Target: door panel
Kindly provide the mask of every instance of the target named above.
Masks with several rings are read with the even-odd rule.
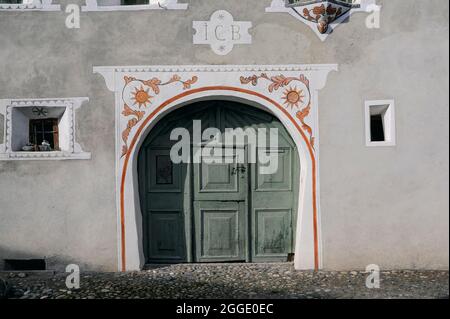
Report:
[[[187,261],[189,256],[188,252],[189,244],[187,240],[185,227],[191,225],[185,225],[185,220],[184,197],[190,194],[183,194],[186,186],[183,182],[187,173],[187,164],[173,164],[170,159],[170,149],[161,147],[153,148],[150,146],[145,146],[141,153],[145,155],[139,157],[139,167],[140,173],[143,172],[139,180],[140,184],[141,204],[143,214],[144,244],[144,254],[148,263],[181,262]]]
[[[199,192],[239,192],[238,185],[239,187],[238,179],[237,175],[232,175],[233,170],[237,168],[237,164],[209,164],[201,163],[199,171],[200,177],[199,179],[200,183],[199,188]]]
[[[169,212],[171,211],[151,211],[147,214],[149,219],[147,225],[150,227],[149,232],[150,236],[149,241],[149,253],[152,260],[177,260],[179,261],[184,259],[184,253],[183,240],[184,232],[181,212],[177,211]]]
[[[272,174],[261,174],[259,161],[252,167],[253,177],[252,197],[253,209],[251,213],[253,241],[252,242],[252,261],[260,262],[271,261],[286,261],[289,254],[294,252],[294,240],[297,204],[298,184],[294,183],[294,178],[299,175],[298,162],[295,152],[295,148],[281,147],[277,149],[262,149],[258,150],[258,155],[263,152],[266,154],[277,154],[278,162],[278,169]]]
[[[248,196],[247,166],[245,163],[245,148],[230,148],[222,147],[222,154],[224,154],[223,158],[203,157],[201,163],[194,164],[194,200],[199,201],[245,201]],[[198,151],[199,147],[194,147],[194,152]]]
[[[221,147],[221,152],[225,156],[219,159],[211,157],[203,157],[202,162],[194,165],[194,178],[195,182],[194,199],[195,230],[196,238],[196,262],[205,262],[245,261],[247,250],[246,225],[248,193],[248,177],[245,161],[245,149]]]
[[[261,152],[267,156],[271,154],[277,154],[278,162],[278,168],[276,172],[272,174],[261,174],[261,168],[268,165],[262,165],[259,160],[256,164],[256,191],[291,191],[292,187],[292,158],[291,149],[285,148],[281,148],[274,150],[259,150],[258,154]],[[258,160],[260,157],[258,155]]]
[[[292,214],[291,209],[255,209],[253,222],[255,234],[255,257],[260,258],[270,258],[268,259],[278,258],[285,261],[287,254],[291,253],[292,245]]]
[[[182,165],[173,164],[170,158],[170,149],[148,149],[147,159],[149,159],[147,162],[149,175],[147,180],[149,184],[148,187],[149,192],[163,193],[172,192],[181,192],[181,173]]]
[[[242,261],[245,261],[245,247],[246,243],[245,236],[245,230],[246,226],[245,219],[245,206],[243,202],[224,202],[196,201],[194,204],[196,243],[196,262]]]

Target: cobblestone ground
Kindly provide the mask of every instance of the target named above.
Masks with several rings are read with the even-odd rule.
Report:
[[[257,299],[261,298],[284,299],[297,298],[301,299],[348,298],[449,298],[449,271],[386,271],[381,273],[381,289],[368,289],[365,284],[367,274],[360,272],[296,272],[291,264],[245,264],[233,265],[189,265],[155,266],[146,271],[127,273],[82,273],[80,282],[81,288],[77,290],[68,290],[65,285],[66,273],[49,274],[23,273],[0,273],[0,278],[6,279],[13,288],[11,298],[34,299],[102,299],[109,298],[118,299],[139,298],[202,299],[206,298]]]

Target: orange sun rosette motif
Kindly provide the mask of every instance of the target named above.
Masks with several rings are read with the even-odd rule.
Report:
[[[151,103],[151,99],[152,97],[149,93],[150,89],[148,88],[145,90],[143,86],[141,84],[140,88],[137,88],[136,86],[136,90],[131,94],[133,95],[132,100],[134,101],[134,105],[138,105],[140,109],[142,106],[147,107],[147,105]]]
[[[303,104],[305,96],[302,89],[297,89],[297,87],[291,87],[289,88],[284,91],[282,99],[285,101],[284,104],[291,108],[299,108],[299,106]]]
[[[134,127],[144,119],[147,111],[146,109],[152,104],[152,99],[156,98],[160,93],[162,87],[177,83],[182,85],[182,90],[188,90],[198,81],[198,77],[194,76],[183,80],[179,75],[175,74],[165,82],[156,77],[146,80],[140,79],[130,76],[124,76],[124,87],[122,91],[123,109],[122,116],[128,120],[126,126],[122,132],[123,147],[122,148],[122,158],[128,153],[128,140]]]
[[[281,98],[285,107],[290,109],[292,112],[295,108],[295,117],[301,122],[303,130],[306,130],[310,138],[310,144],[314,150],[314,146],[315,140],[311,126],[306,123],[307,118],[311,112],[311,96],[308,78],[302,74],[298,77],[287,77],[282,74],[273,76],[269,76],[266,72],[259,75],[246,76],[241,76],[240,79],[241,84],[250,84],[256,87],[261,79],[269,82],[267,89],[269,93],[273,93],[281,88],[285,88]],[[288,88],[286,87],[293,83],[297,84],[299,86],[291,86]]]

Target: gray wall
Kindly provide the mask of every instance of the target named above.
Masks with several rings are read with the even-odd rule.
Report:
[[[363,268],[373,262],[384,268],[448,268],[449,253],[448,188],[448,18],[448,0],[383,0],[381,30],[365,29],[366,14],[355,14],[349,22],[341,25],[324,43],[305,25],[290,16],[263,12],[272,0],[191,0],[188,11],[98,12],[82,13],[81,30],[69,30],[64,27],[65,13],[26,12],[22,13],[0,12],[0,98],[89,96],[91,102],[78,111],[78,138],[85,150],[93,153],[92,161],[0,162],[0,258],[48,257],[54,268],[74,261],[86,269],[116,270],[116,213],[114,191],[114,97],[100,76],[92,74],[93,65],[208,64],[270,64],[339,63],[340,71],[330,75],[327,85],[320,94],[321,204],[324,266],[328,269]],[[207,20],[216,9],[228,10],[236,20],[253,22],[253,45],[238,46],[226,57],[215,56],[208,46],[192,45],[192,20]],[[393,148],[365,148],[363,100],[394,98],[396,102],[398,145]],[[0,117],[0,133],[4,123]]]

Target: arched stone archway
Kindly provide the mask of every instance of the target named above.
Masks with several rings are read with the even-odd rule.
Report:
[[[295,250],[295,269],[321,269],[321,252],[318,155],[318,91],[324,87],[328,73],[338,68],[334,65],[291,65],[289,66],[172,66],[130,67],[98,67],[93,70],[103,75],[110,90],[115,92],[116,104],[116,181],[118,217],[118,255],[119,269],[123,271],[140,270],[145,263],[142,244],[142,219],[140,209],[137,172],[137,160],[140,147],[148,133],[167,113],[192,102],[208,99],[221,100],[231,100],[266,110],[276,116],[289,132],[297,147],[301,165],[299,188],[299,201]]]

